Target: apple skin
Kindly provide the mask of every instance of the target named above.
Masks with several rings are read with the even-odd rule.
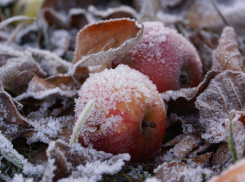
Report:
[[[75,121],[89,100],[94,99],[94,109],[83,125],[78,139],[81,144],[86,147],[91,146],[95,149],[101,151],[114,154],[125,153],[129,153],[131,156],[131,162],[144,162],[148,160],[160,149],[166,129],[166,113],[164,104],[162,99],[154,84],[150,81],[148,77],[133,69],[132,69],[125,65],[119,65],[116,69],[104,70],[103,72],[94,74],[87,79],[79,92],[79,97],[76,101],[75,114]],[[144,125],[145,121],[156,124],[156,128],[147,126]]]
[[[127,52],[123,58],[119,58],[115,59],[112,63],[113,68],[120,64],[125,64],[137,70],[146,75],[156,84],[157,88],[160,93],[164,92],[168,90],[178,90],[181,88],[194,87],[198,85],[201,81],[202,75],[202,64],[200,60],[199,56],[194,46],[181,35],[174,30],[164,26],[162,23],[158,22],[143,22],[144,28],[144,32],[143,36],[141,40],[131,51]]]

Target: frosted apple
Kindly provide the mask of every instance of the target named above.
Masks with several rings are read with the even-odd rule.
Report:
[[[115,69],[105,70],[102,72],[91,75],[86,81],[81,88],[78,99],[76,101],[75,114],[77,119],[85,106],[91,99],[94,101],[94,108],[91,114],[84,123],[80,132],[79,141],[83,146],[91,146],[98,150],[114,154],[125,153],[129,153],[131,156],[131,162],[141,162],[146,161],[152,157],[157,152],[161,145],[164,136],[166,125],[166,113],[164,104],[162,99],[154,84],[150,81],[148,77],[139,72],[124,65],[120,65]]]
[[[202,75],[202,64],[196,50],[191,43],[182,36],[172,29],[165,27],[162,23],[158,22],[143,22],[144,28],[144,32],[143,36],[141,40],[131,51],[127,52],[125,56],[121,59],[117,59],[113,61],[112,66],[115,67],[119,64],[126,64],[135,69],[148,76],[156,85],[159,92],[163,92],[169,90],[177,90],[181,88],[191,87],[195,87],[200,83]]]

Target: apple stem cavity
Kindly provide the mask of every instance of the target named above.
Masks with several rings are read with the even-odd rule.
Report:
[[[142,125],[142,127],[148,127],[157,129],[157,127],[156,122],[152,121],[154,122],[149,122],[145,120],[143,120]]]
[[[83,124],[89,116],[91,113],[94,107],[94,101],[92,100],[90,100],[86,105],[79,116],[78,117],[77,121],[73,129],[73,134],[72,132],[71,138],[69,144],[70,142],[70,146],[75,143],[78,143],[78,138],[83,125]]]

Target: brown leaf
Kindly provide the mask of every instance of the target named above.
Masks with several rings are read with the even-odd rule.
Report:
[[[226,133],[228,125],[229,127],[230,110],[243,110],[245,102],[245,91],[244,93],[245,84],[244,80],[245,78],[245,74],[242,72],[226,71],[221,73],[214,78],[209,84],[209,85],[205,91],[197,97],[196,106],[199,110],[200,114],[200,122],[205,129],[205,131],[202,135],[203,138],[207,140],[211,143],[218,143],[222,141],[226,141],[227,134]]]
[[[42,71],[39,67],[37,63],[36,63],[28,57],[20,57],[18,58],[14,58],[8,59],[8,62],[0,68],[0,79],[4,88],[8,89],[9,91],[13,91],[13,92],[17,91],[14,89],[18,88],[21,89],[21,87],[25,87],[28,83],[28,82],[33,75],[34,74],[41,76],[43,76],[43,72]],[[25,76],[27,76],[25,81]],[[23,81],[24,82],[19,82],[19,81]]]
[[[23,71],[21,72],[20,72],[12,77],[9,81],[7,85],[6,89],[17,95],[21,94],[26,91],[26,90],[28,87],[29,82],[30,82],[35,75],[33,75],[35,74],[29,71]]]
[[[89,6],[88,11],[96,16],[98,16],[102,18],[104,20],[114,19],[119,18],[123,18],[138,19],[138,15],[136,11],[132,8],[128,6],[125,6],[121,5],[121,6],[113,8],[109,8],[106,10],[100,10],[93,6]]]
[[[192,88],[185,88],[175,91],[167,91],[163,93],[162,92],[162,97],[165,102],[167,103],[168,107],[167,113],[171,113],[171,115],[175,114],[180,117],[181,117],[181,122],[183,123],[182,128],[183,126],[183,131],[185,134],[192,133],[199,133],[203,131],[203,126],[200,124],[199,119],[199,112],[194,103],[195,103],[196,97],[202,93],[207,87],[210,82],[219,72],[220,71],[212,71],[207,74],[202,83],[199,84],[198,87]]]
[[[175,155],[179,158],[182,158],[189,154],[194,149],[200,145],[202,140],[201,139],[200,135],[186,135],[181,141],[181,142],[174,146],[173,151]]]
[[[213,51],[213,65],[212,69],[214,70],[216,69],[224,71],[225,70],[242,71],[243,67],[243,63],[241,58],[241,54],[238,49],[238,44],[236,40],[236,35],[234,29],[231,27],[225,27],[222,32],[221,36],[219,39],[219,44],[216,50]]]
[[[87,66],[99,65],[108,64],[118,56],[123,55],[126,51],[130,50],[133,46],[139,42],[143,34],[143,26],[138,24],[134,20],[126,19],[114,19],[116,20],[102,21],[98,23],[92,24],[87,26],[78,33],[76,42],[76,46],[75,55],[73,61],[73,65],[72,74],[77,75],[84,76],[84,72],[79,74],[79,69],[83,69]]]
[[[68,17],[67,17],[64,15],[59,13],[53,9],[51,8],[44,8],[43,10],[42,8],[42,13],[45,20],[48,24],[50,26],[56,29],[68,29],[69,27],[69,21]]]
[[[89,179],[93,179],[93,181],[98,181],[102,179],[102,174],[107,171],[107,173],[113,174],[119,170],[124,163],[123,160],[129,160],[129,154],[121,154],[114,156],[101,151],[97,151],[93,149],[89,148],[83,148],[80,144],[76,144],[72,146],[70,146],[66,143],[60,140],[55,141],[57,142],[51,142],[47,150],[48,162],[47,166],[42,179],[44,181],[57,181],[60,179],[70,179],[71,181],[76,179],[79,181],[89,181]]]
[[[163,182],[167,181],[170,182],[199,182],[203,181],[203,179],[202,174],[206,174],[206,178],[207,178],[213,173],[209,170],[204,168],[202,168],[199,166],[195,168],[193,168],[187,165],[186,163],[182,162],[174,162],[176,161],[163,165],[162,167],[156,175],[156,178]]]
[[[227,143],[221,143],[217,151],[213,154],[211,159],[210,162],[211,166],[213,166],[217,168],[217,166],[220,168],[224,165],[231,160],[231,155],[230,150]]]
[[[212,153],[213,152],[210,152],[200,155],[192,157],[191,156],[191,161],[195,163],[195,164],[202,165],[200,166],[208,165],[210,157],[211,157]]]
[[[38,77],[34,77],[29,83],[27,91],[21,95],[20,95],[15,99],[20,100],[22,100],[29,97],[32,97],[36,99],[43,99],[51,95],[55,95],[69,97],[74,97],[77,93],[77,92],[80,87],[81,86],[76,84],[71,76],[59,75],[61,76],[55,76],[44,79]]]
[[[72,9],[69,11],[70,23],[71,27],[75,27],[79,29],[82,29],[85,25],[89,24],[89,21],[87,17],[87,12],[83,9],[79,9],[75,8],[77,9]]]
[[[2,134],[3,134],[10,140],[14,139],[19,134],[23,131],[29,128],[30,128],[29,122],[26,118],[21,115],[17,109],[11,96],[1,89],[0,94],[0,118],[0,129]]]

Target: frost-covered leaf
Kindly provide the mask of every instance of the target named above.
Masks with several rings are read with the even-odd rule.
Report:
[[[220,169],[222,169],[227,167],[227,165],[231,164],[233,161],[230,150],[227,143],[221,143],[218,148],[216,152],[213,154],[211,159],[210,160],[210,164],[212,167],[214,171],[218,171],[219,173]]]
[[[71,63],[68,62],[59,57],[55,54],[51,52],[46,50],[42,50],[30,48],[29,49],[28,47],[27,52],[31,52],[32,55],[36,62],[39,63],[40,67],[45,71],[47,72],[49,76],[53,76],[55,75],[67,73],[71,66]]]
[[[1,155],[9,161],[11,162],[18,167],[19,167],[24,170],[22,172],[27,175],[31,175],[34,176],[36,175],[40,177],[44,170],[44,166],[39,165],[35,166],[28,162],[28,160],[26,159],[21,155],[13,148],[13,144],[0,132],[0,151]]]
[[[168,164],[166,163],[165,163],[159,166],[158,168],[160,168],[159,172],[157,172],[156,177],[158,179],[163,182],[202,182],[203,180],[203,174],[206,174],[206,179],[207,179],[212,175],[212,171],[208,169],[203,168],[199,166],[195,168],[193,168],[189,166],[185,163],[181,162],[172,162]],[[153,171],[157,171],[157,169],[156,170]]]
[[[155,16],[160,7],[161,3],[161,1],[159,0],[154,0],[150,1],[146,0],[143,0],[142,3],[140,12],[139,16],[140,16],[139,18],[141,22],[148,21],[153,21],[155,20],[156,22],[156,18]]]
[[[100,10],[93,6],[89,6],[88,11],[93,14],[100,17],[104,20],[106,20],[118,18],[129,18],[138,20],[138,15],[136,11],[132,8],[128,6],[122,6],[124,5],[117,7],[113,8],[109,8],[106,10]]]
[[[207,153],[196,156],[191,157],[191,162],[193,162],[197,165],[199,165],[204,166],[209,164],[209,161],[212,154],[212,152],[207,152]]]
[[[93,149],[89,148],[85,148],[78,144],[73,144],[71,147],[66,143],[60,140],[50,143],[47,152],[48,159],[48,163],[43,176],[42,181],[45,182],[57,181],[57,180],[65,182],[66,181],[78,180],[79,181],[89,181],[94,182],[102,179],[102,174],[106,173],[107,174],[113,174],[119,171],[124,164],[124,160],[128,161],[131,157],[127,154],[119,154],[114,156],[111,154],[106,153],[101,151],[97,151]]]
[[[181,141],[181,142],[174,146],[173,151],[175,155],[179,158],[183,158],[184,157],[188,154],[199,145],[200,145],[202,140],[201,139],[200,135],[188,135],[184,137]]]
[[[226,70],[241,71],[242,71],[243,67],[243,63],[242,61],[241,54],[238,49],[238,44],[236,40],[236,35],[234,29],[231,27],[225,27],[223,30],[221,35],[219,39],[219,44],[216,50],[213,51],[213,64],[212,69],[214,70],[216,69],[224,71]]]
[[[50,40],[50,51],[51,51],[55,54],[60,57],[65,55],[65,54],[69,47],[70,43],[71,37],[68,31],[62,30],[57,30],[52,32]]]
[[[33,127],[33,129],[25,132],[22,132],[21,136],[27,138],[27,143],[30,144],[39,141],[41,141],[48,144],[49,142],[57,139],[61,139],[65,141],[69,141],[74,125],[74,100],[65,98],[60,99],[55,97],[51,95],[40,101],[39,106],[35,109],[38,109],[25,114],[28,114],[27,118],[32,121],[31,124]],[[28,102],[27,99],[20,102]],[[38,104],[32,103],[36,106]],[[34,100],[28,100],[30,101]]]
[[[74,97],[77,93],[77,92],[80,87],[81,86],[76,84],[71,76],[59,75],[61,76],[55,76],[44,79],[37,77],[35,77],[29,82],[27,91],[15,98],[17,100],[22,100],[29,97],[32,97],[36,99],[43,99],[51,95],[63,96],[67,98],[70,97]]]
[[[243,19],[245,18],[245,5],[244,1],[216,1],[216,4],[225,20],[223,19],[219,13],[215,8],[211,2],[212,1],[207,1],[197,0],[193,2],[190,9],[187,14],[186,18],[189,20],[189,24],[192,28],[197,29],[200,27],[210,30],[214,32],[220,33],[225,26],[227,26],[226,22],[236,30],[237,30],[238,35],[243,35],[244,29],[244,23]]]
[[[245,74],[242,72],[226,71],[221,73],[214,78],[209,84],[206,90],[198,96],[196,102],[196,106],[199,110],[200,114],[200,122],[205,129],[205,131],[202,135],[203,138],[207,140],[211,143],[218,143],[222,141],[226,141],[227,131],[229,125],[230,111],[235,110],[242,111],[244,108],[245,98],[245,94],[244,90],[245,86]]]
[[[217,71],[210,71],[206,76],[202,83],[199,84],[198,87],[190,88],[183,88],[179,90],[175,91],[167,91],[161,94],[163,99],[167,104],[168,108],[167,112],[177,116],[181,117],[181,122],[183,123],[182,128],[184,129],[183,132],[187,134],[190,133],[199,133],[203,130],[203,126],[200,124],[199,119],[199,112],[194,103],[196,99],[196,97],[202,93],[207,87],[210,82],[219,72]],[[169,125],[171,124],[170,122]]]
[[[76,48],[74,57],[73,62],[72,74],[82,76],[84,76],[84,73],[81,74],[79,69],[83,68],[87,66],[99,65],[108,64],[118,56],[123,55],[126,51],[130,50],[133,46],[139,42],[143,34],[143,26],[139,24],[133,20],[127,19],[113,19],[115,20],[104,21],[98,22],[100,23],[92,24],[87,26],[78,33],[76,43]]]
[[[245,178],[245,159],[238,160],[235,164],[231,165],[226,169],[218,176],[215,176],[211,178],[208,182],[239,182],[243,182]]]
[[[21,115],[17,109],[11,96],[1,89],[0,94],[0,130],[2,134],[6,137],[11,140],[14,138],[24,130],[29,128],[29,121]],[[20,103],[19,106],[21,107]]]

